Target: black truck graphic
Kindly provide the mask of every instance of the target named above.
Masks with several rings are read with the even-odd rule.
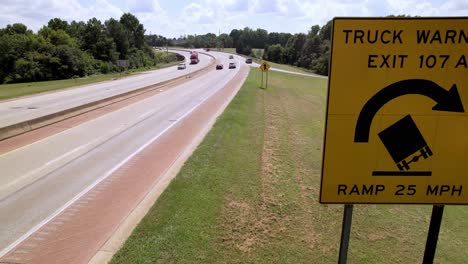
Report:
[[[410,164],[417,161],[422,157],[425,159],[433,155],[432,151],[426,142],[411,116],[407,115],[395,123],[378,134],[378,135],[400,171],[410,170]]]

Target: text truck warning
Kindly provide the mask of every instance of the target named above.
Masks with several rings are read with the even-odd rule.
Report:
[[[468,18],[336,18],[333,22],[333,27],[325,135],[320,199],[320,203],[356,203],[447,204],[468,204],[468,96]]]

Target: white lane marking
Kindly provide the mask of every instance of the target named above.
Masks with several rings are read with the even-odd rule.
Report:
[[[100,142],[104,142],[108,137],[105,135],[83,145],[77,147],[51,160],[47,162],[43,165],[28,172],[12,181],[9,182],[0,187],[2,188],[0,189],[6,189],[24,180],[32,177],[34,180],[33,176],[39,172],[47,167],[52,165],[81,150],[91,145],[96,144]],[[122,129],[118,128],[113,130],[110,133],[111,137],[117,133]],[[43,174],[46,175],[50,172],[47,172]],[[8,194],[5,198],[9,196]]]
[[[74,150],[69,151],[54,159],[50,160],[50,161],[45,163],[45,165],[37,169],[32,171],[32,173],[46,166],[48,166],[70,155],[92,144],[100,139],[100,138],[97,139],[92,141],[86,144],[85,144],[73,149]]]
[[[87,193],[97,185],[107,178],[135,156],[173,127],[190,114],[197,108],[217,92],[221,89],[218,89],[211,93],[200,102],[190,109],[176,121],[171,123],[171,124],[158,134],[152,138],[139,148],[124,159],[105,174],[79,193],[65,204],[48,217],[32,228],[11,244],[5,248],[0,252],[0,259],[22,242],[28,238],[38,230],[42,227],[48,223]],[[63,224],[63,222],[59,221],[54,221],[53,224]],[[76,207],[82,207],[79,203]],[[222,86],[225,87],[226,83]]]
[[[153,111],[149,111],[139,116],[139,119],[144,119],[149,116],[155,113],[156,112],[154,109]]]

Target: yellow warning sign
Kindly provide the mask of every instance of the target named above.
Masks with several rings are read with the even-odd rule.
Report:
[[[260,66],[259,68],[264,72],[268,71],[270,67],[270,66],[267,62],[263,62]]]
[[[325,138],[320,199],[320,203],[381,203],[416,204],[468,204],[468,101],[468,18],[335,18],[333,26]]]

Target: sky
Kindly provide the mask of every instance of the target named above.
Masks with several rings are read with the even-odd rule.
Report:
[[[87,21],[94,16],[102,21],[112,18],[119,19],[122,14],[130,12],[135,15],[144,26],[147,34],[151,33],[173,38],[188,35],[211,33],[229,33],[233,29],[240,29],[245,27],[265,29],[269,32],[305,33],[314,25],[323,25],[335,16],[381,16],[402,14],[424,16],[468,16],[468,0],[317,0],[159,0],[0,0],[0,29],[8,24],[21,23],[36,32],[51,19],[56,17],[68,21]]]

